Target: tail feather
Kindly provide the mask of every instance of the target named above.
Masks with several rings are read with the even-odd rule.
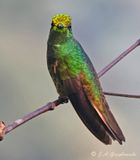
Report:
[[[106,122],[108,123],[105,123],[91,103],[88,98],[85,92],[81,86],[81,82],[76,79],[71,79],[63,81],[63,84],[65,89],[65,93],[69,98],[74,108],[81,119],[88,129],[101,141],[105,144],[110,144],[112,143],[112,139],[115,140],[117,140],[121,145],[123,140],[124,142],[125,140],[125,139],[111,112],[108,107],[109,106],[105,106],[108,108],[108,115],[109,121]],[[118,129],[113,130],[112,126],[116,126],[116,125],[118,126]],[[115,123],[115,125],[112,124]],[[113,119],[113,123],[112,121]]]
[[[94,110],[93,109],[90,105],[88,101],[84,95],[83,95],[84,93],[82,92],[77,93],[79,94],[73,94],[69,95],[69,98],[74,108],[81,119],[88,129],[101,141],[105,144],[108,145],[106,144],[111,144],[112,142],[110,137],[108,133],[100,121],[100,119],[96,111]]]

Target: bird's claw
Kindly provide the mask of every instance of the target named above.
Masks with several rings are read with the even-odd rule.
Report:
[[[64,103],[68,103],[68,97],[64,96],[59,96],[58,98],[61,103],[63,104]]]

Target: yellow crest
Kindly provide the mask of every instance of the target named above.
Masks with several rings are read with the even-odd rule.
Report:
[[[59,14],[55,15],[52,19],[52,21],[53,25],[57,26],[59,23],[62,23],[64,27],[67,27],[71,25],[71,17],[68,15],[62,14]]]

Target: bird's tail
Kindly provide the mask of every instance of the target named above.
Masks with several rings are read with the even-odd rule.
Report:
[[[101,122],[100,123],[100,118],[95,110],[91,105],[90,107],[90,104],[86,98],[83,92],[78,92],[80,93],[74,94],[69,95],[69,98],[74,108],[81,119],[88,129],[101,141],[105,144],[111,144],[112,142],[112,141],[108,133],[105,129]]]

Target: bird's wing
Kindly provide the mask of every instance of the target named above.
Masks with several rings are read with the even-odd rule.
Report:
[[[104,143],[107,144],[111,144],[111,140],[109,136],[110,135],[115,141],[115,139],[121,144],[124,139],[124,137],[116,121],[108,107],[109,106],[105,103],[100,105],[104,105],[99,108],[99,107],[91,98],[91,97],[86,93],[90,91],[83,87],[83,84],[81,80],[81,76],[63,81],[63,85],[64,87],[65,93],[69,98],[76,111],[83,122],[92,133],[100,140]]]
[[[113,139],[116,139],[121,145],[122,141],[125,141],[125,138],[121,130],[112,113],[109,107],[102,90],[100,83],[98,79],[98,76],[90,60],[86,54],[85,54],[87,62],[87,63],[89,66],[89,67],[93,74],[94,72],[94,77],[97,77],[94,79],[94,83],[95,83],[97,87],[98,85],[98,89],[100,96],[99,96],[100,98],[99,103],[95,100],[94,102],[94,95],[91,96],[89,93],[88,85],[84,85],[85,81],[85,80],[83,77],[81,80],[83,84],[82,86],[84,86],[83,89],[85,93],[88,98],[88,99],[92,105],[92,108],[93,106],[104,123]]]
[[[86,95],[85,96],[85,91],[84,91],[81,83],[80,78],[78,75],[77,77],[69,79],[63,81],[63,85],[64,87],[65,93],[68,97],[77,113],[83,122],[90,131],[101,141],[106,144],[111,144],[111,142],[112,142],[108,133],[104,127],[104,126],[99,116],[96,111],[91,105],[91,104],[88,99]]]
[[[87,80],[87,73],[85,73],[82,69],[81,72],[77,77],[65,80],[63,83],[65,89],[64,89],[66,93],[69,97],[77,112],[82,120],[86,125],[95,135],[96,137],[101,134],[99,133],[106,135],[105,137],[107,137],[107,133],[115,140],[117,140],[121,145],[123,140],[124,142],[125,140],[124,136],[114,117],[110,110],[103,93],[102,90],[97,74],[90,60],[84,51],[85,50],[80,51],[80,55],[82,52],[83,62],[83,66],[86,64],[91,75],[92,79],[91,78],[89,83]],[[102,131],[98,133],[94,133],[95,129],[98,128],[102,128],[102,130]],[[98,138],[103,141],[102,137]],[[98,127],[94,124],[96,124],[98,123]],[[108,143],[110,142],[108,138]],[[78,48],[82,48],[81,46]],[[101,127],[99,127],[99,123]],[[105,130],[103,130],[104,127]]]
[[[84,94],[85,92],[85,95],[89,101],[91,105],[96,111],[101,119],[106,129],[113,139],[116,139],[121,145],[122,141],[125,141],[124,135],[123,134],[114,117],[112,113],[102,92],[102,90],[103,89],[99,88],[100,95],[101,96],[96,98],[96,92],[95,95],[90,93],[88,86],[88,84],[85,84],[85,80],[83,79],[81,79],[83,88],[82,87]],[[99,83],[97,79],[97,83],[99,85],[98,83]],[[101,86],[97,86],[99,87]],[[95,80],[94,81],[95,83]]]

